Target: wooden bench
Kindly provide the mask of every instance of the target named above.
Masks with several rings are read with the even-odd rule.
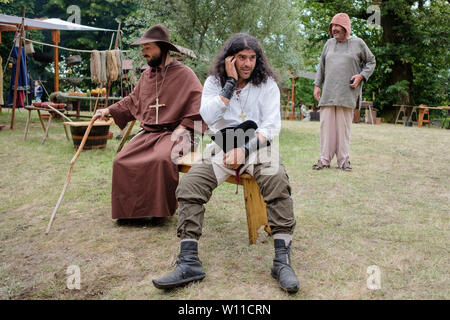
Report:
[[[265,231],[270,235],[271,231],[268,221],[266,209],[266,205],[260,193],[258,184],[252,176],[248,174],[244,174],[240,176],[240,185],[243,185],[244,191],[244,197],[246,210],[249,240],[249,244],[255,244],[258,237],[258,230],[263,226]],[[185,173],[189,171],[195,161],[201,159],[202,154],[197,152],[191,152],[179,160],[179,171]],[[120,152],[127,140],[136,121],[134,119],[128,126],[116,152]],[[230,177],[225,181],[234,184],[236,184],[234,177]]]
[[[242,174],[240,177],[240,185],[243,185],[244,191],[244,196],[247,219],[249,242],[251,244],[255,244],[258,237],[258,230],[263,226],[265,231],[270,235],[271,233],[270,227],[268,221],[266,209],[266,205],[260,193],[258,184],[252,176],[248,174]],[[179,171],[185,173],[189,171],[195,161],[201,159],[201,153],[193,152],[182,158],[179,162]],[[236,184],[234,176],[227,178],[226,182]]]

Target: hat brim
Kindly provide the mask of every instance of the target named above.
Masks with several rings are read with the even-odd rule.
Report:
[[[180,52],[180,51],[176,46],[169,42],[162,40],[153,38],[149,38],[141,37],[141,38],[131,44],[131,46],[144,45],[142,44],[148,43],[161,42],[165,43],[169,45],[169,50]]]

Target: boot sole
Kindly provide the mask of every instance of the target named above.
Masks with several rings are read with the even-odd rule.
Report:
[[[284,287],[279,283],[280,288],[285,291],[289,293],[297,293],[299,290],[299,286],[298,286],[287,288]],[[271,275],[275,280],[279,281],[278,276],[272,272],[271,271]]]
[[[164,283],[160,283],[156,280],[152,280],[153,283],[156,288],[161,289],[172,289],[178,287],[184,286],[191,282],[204,280],[203,279],[205,278],[205,275],[199,275],[201,276],[197,276],[186,279],[183,280],[178,282]]]

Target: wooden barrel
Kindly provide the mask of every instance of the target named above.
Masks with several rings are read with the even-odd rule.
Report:
[[[96,149],[100,149],[105,148],[107,143],[109,130],[111,122],[100,121],[96,121],[93,126],[88,136],[85,144],[82,150]],[[87,122],[64,122],[64,125],[69,125],[72,136],[74,147],[78,148],[80,145],[84,135],[89,124],[88,120]]]

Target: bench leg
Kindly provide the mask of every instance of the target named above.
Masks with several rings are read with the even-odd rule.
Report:
[[[243,179],[244,193],[245,203],[247,218],[249,241],[250,244],[255,244],[258,236],[258,231],[261,226],[264,226],[265,231],[270,235],[271,233],[270,227],[268,221],[266,209],[266,205],[260,193],[258,185],[255,180],[251,179]]]
[[[48,134],[51,122],[52,117],[51,113],[48,120],[48,122],[45,132],[43,140],[42,140],[41,144],[44,144],[46,139],[48,136]]]

